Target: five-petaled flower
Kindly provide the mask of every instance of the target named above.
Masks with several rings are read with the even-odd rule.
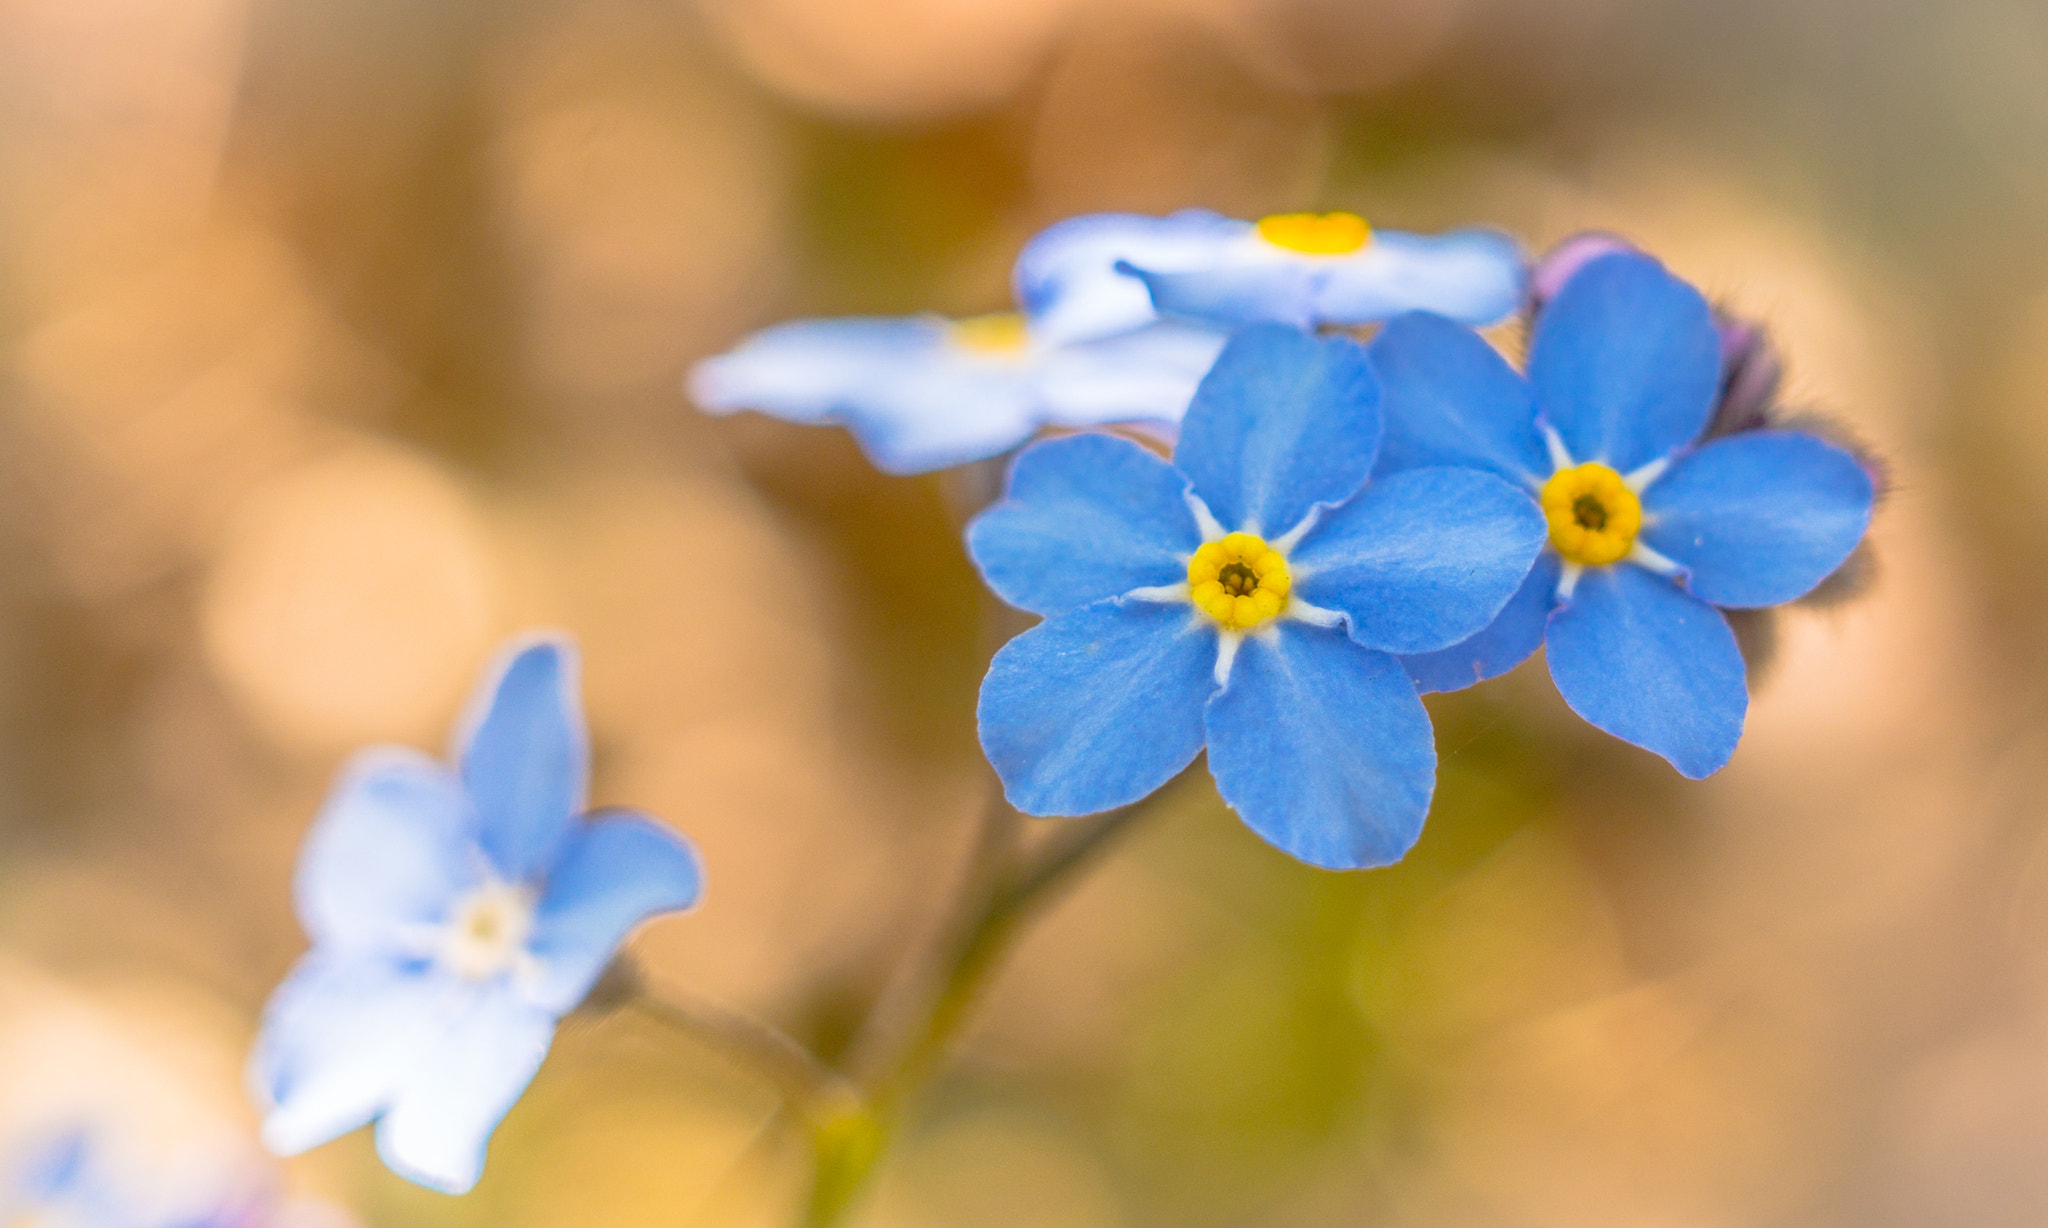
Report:
[[[1721,608],[1763,608],[1799,599],[1844,563],[1867,530],[1876,494],[1872,476],[1852,454],[1813,435],[1795,430],[1759,429],[1704,439],[1722,382],[1723,345],[1702,295],[1644,255],[1622,252],[1594,258],[1569,277],[1537,318],[1525,380],[1475,333],[1439,317],[1418,313],[1392,321],[1372,344],[1372,356],[1385,388],[1386,439],[1378,464],[1382,476],[1417,466],[1480,466],[1522,484],[1546,512],[1551,539],[1527,581],[1491,626],[1465,643],[1404,662],[1425,690],[1451,690],[1506,671],[1545,645],[1551,674],[1568,705],[1595,726],[1665,757],[1684,775],[1699,779],[1726,765],[1738,742],[1748,703],[1743,659]]]
[[[1346,338],[1319,339],[1285,326],[1261,325],[1234,338],[1195,394],[1171,464],[1123,438],[1090,434],[1036,444],[1017,458],[1006,497],[969,527],[970,553],[998,595],[1046,619],[998,652],[983,685],[978,712],[982,743],[1013,804],[1033,815],[1080,815],[1132,803],[1165,784],[1205,748],[1219,793],[1259,835],[1305,862],[1338,869],[1386,864],[1402,856],[1419,834],[1434,785],[1435,754],[1430,722],[1413,683],[1393,655],[1448,647],[1487,624],[1522,581],[1544,540],[1543,519],[1525,496],[1495,476],[1464,468],[1417,469],[1367,485],[1381,441],[1377,384],[1363,348]]]
[[[537,1072],[559,1019],[582,1000],[630,929],[651,915],[692,905],[699,893],[699,863],[686,841],[647,817],[625,810],[582,815],[588,762],[571,644],[543,638],[513,645],[478,696],[458,752],[459,771],[400,747],[370,749],[348,765],[306,841],[295,886],[299,918],[315,943],[270,1001],[251,1071],[267,1109],[263,1139],[278,1152],[292,1154],[376,1120],[378,1152],[395,1171],[438,1190],[465,1192],[480,1175],[487,1137]]]
[[[1123,214],[1084,215],[1055,224],[1035,237],[1020,255],[1014,273],[1016,295],[1045,335],[1056,338],[1095,337],[1125,331],[1162,316],[1232,328],[1255,322],[1280,322],[1302,328],[1379,322],[1410,310],[1428,310],[1473,324],[1491,324],[1513,313],[1522,303],[1526,270],[1520,249],[1510,237],[1488,229],[1468,229],[1433,237],[1372,229],[1358,214],[1282,214],[1251,223],[1192,208],[1164,217]]]
[[[703,410],[721,414],[749,408],[805,424],[840,424],[848,428],[877,468],[896,475],[921,473],[999,455],[1025,442],[1043,426],[1085,427],[1126,423],[1176,423],[1226,337],[1212,329],[1154,322],[1110,336],[1052,339],[1022,314],[1005,313],[951,321],[933,316],[800,320],[772,327],[750,336],[732,350],[699,363],[690,375],[690,393]]]

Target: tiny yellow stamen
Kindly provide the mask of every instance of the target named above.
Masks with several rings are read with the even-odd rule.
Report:
[[[1024,317],[1020,313],[1008,312],[981,315],[960,319],[951,324],[951,339],[956,346],[978,353],[989,355],[1009,355],[1021,352],[1028,342],[1028,332]]]
[[[1643,519],[1640,501],[1616,470],[1594,461],[1557,471],[1544,485],[1540,497],[1553,544],[1566,561],[1591,566],[1611,564],[1630,554]]]
[[[1271,215],[1258,222],[1257,233],[1265,242],[1291,251],[1316,255],[1346,255],[1364,248],[1372,238],[1371,227],[1356,213],[1334,212],[1325,214],[1299,213]]]
[[[534,927],[534,903],[530,893],[522,887],[500,883],[487,883],[462,896],[455,904],[441,934],[439,954],[443,965],[464,979],[474,981],[489,980],[516,968],[526,953],[526,945]]]
[[[1203,545],[1189,558],[1187,571],[1191,601],[1230,631],[1242,631],[1280,614],[1287,605],[1292,580],[1284,557],[1256,535],[1239,532]]]

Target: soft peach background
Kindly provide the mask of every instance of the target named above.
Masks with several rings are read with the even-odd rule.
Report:
[[[678,391],[690,361],[791,314],[1001,308],[1009,259],[1036,226],[1077,210],[1354,208],[1391,227],[1504,224],[1538,247],[1586,226],[1626,231],[1727,303],[1769,321],[1790,357],[1792,399],[1840,418],[1891,459],[1897,486],[1874,531],[1883,573],[1860,604],[1789,617],[1735,764],[1699,786],[1575,723],[1536,668],[1438,706],[1445,775],[1429,834],[1404,867],[1355,877],[1307,872],[1256,842],[1200,786],[1063,903],[1021,951],[953,1070],[931,1093],[860,1224],[976,1227],[2034,1225],[2048,1218],[2048,616],[2048,12],[2021,0],[151,0],[0,0],[0,1147],[70,1113],[248,1145],[238,1068],[264,995],[301,948],[287,893],[295,846],[341,757],[379,739],[435,748],[498,637],[535,624],[570,629],[584,644],[599,801],[645,805],[696,839],[710,868],[705,905],[644,932],[637,949],[660,974],[770,1017],[829,1051],[939,913],[987,783],[971,734],[984,602],[956,541],[962,482],[880,479],[837,432],[696,416]],[[290,1188],[350,1205],[372,1226],[772,1223],[801,1176],[762,1085],[634,1019],[574,1020],[467,1200],[423,1194],[383,1172],[360,1136],[289,1165]]]

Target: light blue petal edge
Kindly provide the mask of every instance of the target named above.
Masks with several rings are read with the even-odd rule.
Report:
[[[1523,583],[1548,537],[1546,521],[1529,493],[1481,470],[1441,467],[1407,470],[1370,483],[1350,501],[1326,513],[1301,542],[1291,561],[1295,573],[1294,592],[1307,603],[1344,612],[1350,636],[1363,646],[1392,653],[1415,654],[1447,648],[1487,628]]]
[[[995,655],[981,689],[977,711],[980,741],[1012,804],[1029,815],[1055,816],[1090,814],[1136,802],[1168,782],[1191,762],[1203,746],[1203,705],[1213,687],[1218,638],[1216,625],[1185,602],[1151,603],[1114,598],[1056,615],[1012,640]]]
[[[1245,637],[1226,685],[1211,698],[1205,712],[1210,768],[1221,796],[1260,837],[1303,862],[1332,870],[1369,868],[1397,862],[1413,846],[1424,825],[1434,788],[1436,757],[1431,723],[1411,680],[1394,657],[1360,646],[1339,632],[1284,621],[1268,632]]]
[[[1619,253],[1592,260],[1571,279],[1535,321],[1528,375],[1541,419],[1558,432],[1575,462],[1598,461],[1627,474],[1696,440],[1708,423],[1720,387],[1721,345],[1709,305],[1700,293],[1645,255]]]
[[[1544,639],[1553,681],[1570,708],[1599,729],[1662,756],[1684,776],[1700,780],[1726,765],[1739,740],[1748,704],[1744,662],[1732,631],[1719,611],[1663,578],[1630,564],[1585,569],[1571,594],[1551,615]]]
[[[505,881],[519,884],[540,878],[552,863],[585,803],[588,769],[587,735],[581,707],[579,658],[573,640],[565,634],[529,633],[513,639],[496,655],[458,728],[458,763],[478,816],[480,843]]]
[[[1051,615],[1143,588],[1183,582],[1189,557],[1201,543],[1201,535],[1185,500],[1189,480],[1170,464],[1135,443],[1114,436],[1087,434],[1037,443],[1021,452],[1012,466],[1006,497],[977,516],[967,528],[967,550],[986,582],[1005,602],[1041,615]]]
[[[1256,325],[1234,336],[1202,382],[1184,421],[1173,459],[1226,532],[1241,530],[1270,537],[1292,530],[1316,509],[1342,503],[1365,485],[1377,455],[1381,434],[1378,382],[1363,347],[1346,337],[1319,338],[1284,325]]]

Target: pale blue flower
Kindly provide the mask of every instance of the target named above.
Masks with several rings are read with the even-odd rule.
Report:
[[[1017,298],[1045,336],[1058,340],[1112,336],[1164,317],[1230,328],[1267,320],[1305,328],[1378,322],[1410,310],[1428,310],[1475,325],[1503,320],[1521,305],[1525,281],[1524,257],[1513,240],[1494,230],[1468,229],[1433,237],[1371,229],[1353,214],[1279,215],[1251,223],[1192,208],[1164,217],[1124,214],[1088,214],[1055,224],[1030,241],[1013,271]]]
[[[207,1149],[172,1159],[152,1150],[147,1165],[114,1162],[107,1137],[94,1126],[75,1125],[32,1137],[18,1147],[19,1156],[0,1179],[0,1225],[46,1228],[288,1228],[293,1224],[315,1223],[332,1228],[354,1222],[328,1204],[284,1200],[273,1173]]]
[[[698,861],[687,842],[654,820],[627,810],[583,814],[588,760],[572,647],[565,640],[539,639],[509,648],[476,699],[453,768],[405,748],[372,748],[347,766],[305,843],[296,883],[297,912],[314,945],[269,1002],[251,1071],[267,1110],[262,1137],[273,1150],[290,1155],[376,1120],[378,1153],[400,1175],[448,1193],[466,1192],[480,1176],[487,1139],[541,1065],[560,1017],[579,1004],[630,930],[647,917],[692,905],[700,891]]]
[[[1175,424],[1226,337],[1210,329],[1156,323],[1114,336],[1072,340],[1050,339],[1024,316],[1005,314],[951,321],[931,316],[799,320],[758,331],[727,353],[700,362],[690,375],[689,390],[699,406],[715,415],[750,409],[798,423],[844,425],[878,469],[893,474],[918,474],[1012,451],[1046,426],[1081,427],[1133,423]]]

